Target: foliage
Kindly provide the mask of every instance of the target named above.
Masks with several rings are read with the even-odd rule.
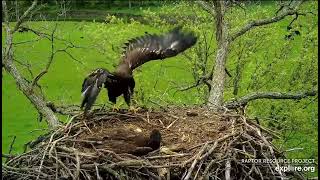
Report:
[[[231,71],[235,71],[240,63],[241,74],[238,83],[238,94],[231,94],[235,79],[231,79],[226,90],[226,98],[238,98],[251,92],[262,91],[298,92],[317,89],[318,59],[317,25],[318,19],[317,15],[309,14],[300,17],[290,25],[293,18],[289,17],[282,22],[254,30],[241,37],[233,46],[229,59],[228,66]],[[316,96],[305,100],[295,101],[260,100],[249,104],[248,113],[250,116],[259,118],[265,126],[281,132],[283,138],[275,141],[285,150],[295,148],[299,150],[287,152],[288,158],[313,158],[318,159],[317,153],[318,131],[317,119],[318,115],[318,101]],[[237,11],[230,13],[231,26],[236,28],[241,24],[241,19],[257,19],[254,17],[265,17],[265,15],[261,16],[258,12],[271,16],[270,12],[275,12],[276,8],[269,5],[262,5],[254,8],[255,16],[247,12]],[[313,12],[317,7],[317,2],[310,1],[303,4],[302,11]],[[285,36],[293,34],[293,38],[289,39]],[[295,31],[301,32],[299,35],[292,33]],[[234,16],[235,13],[241,16]],[[257,10],[262,7],[261,11]]]

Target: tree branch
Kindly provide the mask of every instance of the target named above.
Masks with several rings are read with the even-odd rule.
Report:
[[[283,19],[287,16],[296,14],[299,6],[302,2],[303,1],[298,1],[298,3],[292,8],[288,7],[284,10],[280,14],[270,18],[255,20],[252,21],[247,24],[238,31],[232,34],[229,38],[229,42],[233,41],[238,37],[244,34],[250,30],[256,27],[271,24],[277,22]]]
[[[44,70],[37,75],[34,79],[32,83],[31,88],[33,88],[35,84],[39,81],[41,77],[47,73],[53,61],[55,53],[54,50],[54,34],[56,30],[57,26],[57,24],[55,24],[55,26],[52,32],[50,37],[51,45],[51,54],[49,58],[49,60]]]
[[[24,13],[18,20],[12,32],[13,33],[18,30],[20,26],[24,21],[24,20],[36,6],[37,2],[37,0],[34,0],[32,4]]]
[[[11,31],[9,24],[8,10],[5,1],[2,1],[4,18],[5,22],[4,21],[6,31],[6,35],[5,50],[2,51],[6,53],[2,56],[2,61],[4,69],[13,77],[17,85],[17,88],[27,97],[37,110],[39,114],[45,116],[49,126],[52,128],[57,127],[59,124],[58,118],[55,116],[51,109],[48,108],[44,99],[38,94],[37,94],[31,90],[32,87],[30,83],[26,79],[19,71],[15,65],[13,61],[14,60],[13,39],[13,35],[15,30],[19,29],[21,23],[23,23],[24,18],[28,16],[31,11],[34,7],[36,3],[36,0],[28,9],[19,20],[19,21],[16,25],[13,31]]]
[[[2,61],[3,67],[6,62],[11,60],[12,61],[13,59],[8,58],[9,56],[12,57],[12,51],[10,51],[10,50],[12,46],[12,38],[6,38],[5,48],[2,49]],[[6,35],[9,36],[11,35],[11,29],[9,23],[9,16],[7,6],[5,1],[2,1],[2,8],[4,16],[3,19],[4,19],[4,23],[6,31]]]
[[[307,14],[308,13],[313,14],[314,16],[313,12],[308,12],[304,13],[295,12],[294,14],[295,16],[292,20],[287,27],[291,27],[291,26],[293,23],[294,22],[298,19],[299,15],[306,16]]]
[[[212,79],[212,73],[211,73],[207,75],[199,78],[195,83],[196,84],[190,85],[190,86],[178,89],[175,93],[178,91],[186,91],[194,88],[199,86],[203,84],[206,84],[208,87],[210,92],[210,90],[211,86],[209,81]]]
[[[294,94],[290,93],[272,92],[259,92],[251,94],[248,95],[243,97],[236,101],[230,101],[225,103],[224,106],[228,108],[236,108],[241,106],[245,106],[248,102],[259,99],[290,99],[299,100],[303,98],[306,98],[310,96],[316,96],[318,92],[316,91],[308,91],[306,92],[298,93]]]
[[[6,2],[4,1],[2,1],[2,8],[4,15],[3,20],[4,18],[4,22],[6,26],[6,28],[9,28],[9,18]]]
[[[51,65],[53,61],[54,57],[57,53],[62,52],[66,53],[71,59],[83,65],[83,63],[75,58],[72,54],[67,51],[68,49],[75,48],[80,48],[71,42],[67,42],[69,43],[65,48],[61,49],[55,50],[54,41],[57,39],[61,41],[66,42],[64,39],[59,39],[54,36],[55,33],[57,28],[57,24],[56,22],[55,26],[50,35],[49,35],[45,33],[38,32],[34,30],[28,28],[28,30],[30,30],[34,33],[38,35],[44,35],[48,36],[46,38],[50,40],[51,44],[51,53],[48,61],[45,68],[35,77],[32,83],[32,88],[34,87],[41,78],[43,76],[48,72]]]
[[[21,26],[17,29],[19,29],[19,32],[26,32],[30,31],[36,35],[42,38],[43,37],[49,40],[51,39],[51,37],[50,39],[51,35],[46,33],[35,30],[25,26]]]
[[[213,16],[215,16],[215,13],[213,4],[210,4],[207,2],[201,0],[199,1],[195,1],[195,3],[196,3],[200,6],[207,12]]]

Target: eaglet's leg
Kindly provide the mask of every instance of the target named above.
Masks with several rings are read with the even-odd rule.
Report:
[[[141,109],[138,107],[134,107],[136,106],[131,105],[131,100],[133,93],[131,92],[134,92],[130,89],[127,89],[129,90],[125,93],[124,94],[124,98],[126,103],[129,107],[129,111],[133,112],[135,114]]]
[[[117,98],[115,98],[111,100],[110,99],[109,97],[109,100],[113,103],[112,110],[112,112],[116,112],[120,110],[121,103],[119,104],[120,103],[117,104],[115,99]]]
[[[121,106],[123,103],[117,103],[119,104],[114,104],[112,108],[112,111],[115,112],[119,111]]]
[[[116,100],[117,96],[114,94],[112,89],[108,89],[108,93],[109,101],[113,103],[112,112],[120,111],[119,110],[119,108],[116,103],[117,101]]]

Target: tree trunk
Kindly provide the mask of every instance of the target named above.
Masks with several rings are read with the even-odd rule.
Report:
[[[208,107],[211,109],[216,109],[223,105],[223,95],[225,83],[225,66],[229,48],[228,35],[228,31],[227,26],[224,21],[224,16],[225,6],[224,1],[214,1],[214,6],[216,14],[216,36],[218,47],[217,52],[214,69],[211,84],[211,91],[209,92]]]
[[[295,15],[298,17],[298,7],[302,4],[303,0],[296,1],[293,3],[290,2],[286,7],[277,11],[276,15],[268,18],[253,20],[248,23],[241,28],[236,32],[232,34],[228,35],[228,28],[226,23],[224,19],[224,15],[226,10],[226,1],[218,0],[212,0],[213,4],[214,4],[213,8],[205,1],[196,1],[200,5],[208,12],[214,15],[216,24],[217,53],[214,68],[212,72],[211,89],[209,93],[208,101],[207,106],[211,109],[216,110],[224,104],[223,94],[225,85],[225,67],[227,58],[229,51],[229,43],[231,43],[237,38],[254,28],[274,23],[279,21],[283,19],[288,16]]]
[[[59,122],[53,111],[48,107],[47,108],[46,102],[43,98],[32,91],[31,86],[21,75],[14,65],[8,61],[7,60],[5,64],[4,62],[4,67],[7,72],[10,73],[16,82],[18,89],[24,93],[25,95],[30,101],[38,111],[40,115],[44,116],[50,128],[54,128],[54,127],[58,126]]]
[[[32,83],[28,82],[22,75],[18,70],[13,62],[14,58],[13,41],[13,35],[19,27],[23,21],[37,4],[37,1],[34,1],[32,5],[24,13],[16,24],[12,31],[9,24],[9,18],[7,6],[6,2],[2,0],[2,5],[4,17],[4,21],[3,24],[6,30],[6,34],[5,38],[6,40],[2,48],[2,64],[5,69],[14,79],[17,85],[18,89],[24,93],[25,95],[31,102],[38,111],[40,115],[45,117],[47,121],[50,128],[58,127],[59,122],[53,111],[47,106],[45,99],[40,96],[40,95],[33,91]]]

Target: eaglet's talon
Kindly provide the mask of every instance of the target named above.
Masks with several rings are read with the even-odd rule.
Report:
[[[105,111],[106,107],[106,104],[102,104],[104,105],[99,109],[99,112]]]
[[[114,104],[111,111],[113,112],[117,112],[121,109],[120,108],[118,105]]]
[[[142,109],[139,107],[130,106],[129,109],[129,111],[135,114],[137,114],[138,111]]]

